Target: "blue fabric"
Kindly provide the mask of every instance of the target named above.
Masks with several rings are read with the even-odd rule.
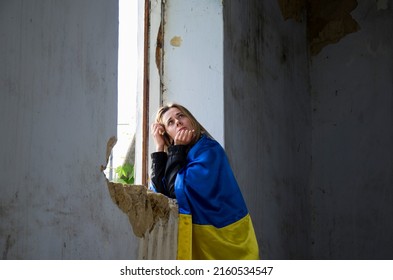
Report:
[[[204,135],[201,139],[192,147],[187,156],[187,165],[179,171],[175,183],[175,190],[179,208],[179,213],[192,215],[192,220],[193,224],[206,225],[212,225],[217,228],[221,228],[231,224],[239,220],[249,213],[233,173],[224,150],[218,142]]]

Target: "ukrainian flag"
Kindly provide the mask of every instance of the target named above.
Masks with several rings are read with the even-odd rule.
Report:
[[[219,260],[230,259],[236,260],[243,259],[259,259],[259,250],[252,222],[247,208],[226,156],[225,152],[218,142],[204,135],[190,150],[187,157],[187,165],[179,171],[175,184],[175,191],[179,208],[178,231],[178,246],[177,259],[215,259]]]

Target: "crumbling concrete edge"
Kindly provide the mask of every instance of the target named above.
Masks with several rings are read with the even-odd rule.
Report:
[[[156,223],[160,220],[162,224],[166,224],[168,222],[170,215],[177,217],[178,213],[177,209],[178,209],[176,202],[161,194],[148,190],[146,186],[140,185],[124,185],[120,183],[116,183],[107,181],[109,192],[113,202],[119,207],[119,209],[127,215],[135,235],[142,238],[153,229]]]
[[[156,193],[148,189],[147,186],[141,185],[128,185],[109,181],[103,172],[106,168],[111,152],[117,141],[116,137],[114,136],[107,141],[106,158],[106,164],[101,166],[101,171],[104,175],[107,183],[108,190],[112,200],[119,208],[123,212],[127,215],[130,223],[136,236],[142,238],[153,229],[156,223],[160,220],[162,224],[166,224],[168,222],[170,215],[172,215],[177,218],[178,212],[178,207],[176,201],[165,196],[159,193]]]

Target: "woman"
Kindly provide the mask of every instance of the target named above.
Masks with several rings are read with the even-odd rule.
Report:
[[[156,147],[156,152],[152,153],[152,172],[151,177],[152,189],[177,200],[179,209],[178,259],[259,259],[258,247],[251,219],[239,188],[230,166],[225,152],[218,142],[214,140],[186,108],[177,104],[171,104],[160,108],[156,117],[156,122],[152,124],[151,131]]]

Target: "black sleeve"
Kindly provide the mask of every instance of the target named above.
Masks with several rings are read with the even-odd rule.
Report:
[[[164,179],[167,160],[167,154],[164,152],[156,152],[151,154],[152,163],[152,167],[151,180],[157,192],[161,193],[168,196],[169,195],[165,188],[163,179]]]
[[[187,146],[183,145],[176,145],[169,147],[167,155],[165,152],[156,152],[151,154],[152,162],[152,169],[151,180],[157,192],[161,193],[169,197],[174,198],[176,197],[174,187],[175,182],[177,174],[182,167],[186,165],[187,150]]]
[[[167,188],[169,195],[169,197],[174,198],[176,197],[174,187],[175,182],[177,174],[181,168],[185,166],[186,164],[187,152],[187,148],[189,148],[185,145],[175,145],[168,148],[168,158],[166,166],[165,177],[166,188]]]

